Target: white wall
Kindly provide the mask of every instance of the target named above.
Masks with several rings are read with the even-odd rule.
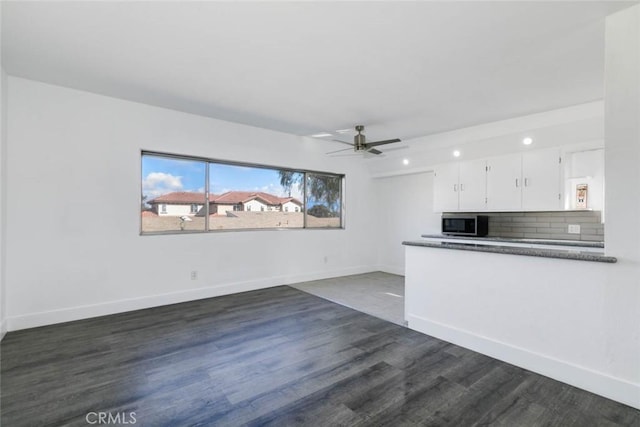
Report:
[[[6,303],[5,290],[5,215],[6,204],[5,202],[6,170],[6,115],[7,111],[6,104],[6,95],[7,77],[2,64],[1,58],[2,56],[0,50],[0,341],[3,338],[6,331],[6,311],[5,307]],[[0,4],[0,22],[2,22],[2,4]],[[0,47],[1,43],[1,30],[0,32]]]
[[[378,236],[378,261],[380,270],[394,274],[404,275],[405,263],[405,250],[401,243],[405,241],[418,239],[422,234],[440,234],[440,214],[433,213],[433,172],[428,172],[376,179],[375,183],[378,199],[376,214],[378,221],[376,232]]]
[[[6,196],[7,316],[10,330],[275,285],[375,270],[377,259],[374,230],[376,222],[370,211],[376,201],[370,179],[361,162],[326,157],[324,142],[182,113],[36,82],[10,76],[8,82],[8,155]],[[309,230],[253,231],[181,235],[139,236],[140,156],[141,149],[346,174],[347,230]],[[190,270],[198,270],[198,281],[190,280]]]
[[[570,153],[564,157],[565,162],[564,167],[565,180],[564,197],[564,209],[577,209],[577,185],[588,184],[587,199],[587,208],[598,211],[604,211],[604,183],[605,179],[604,160],[604,149],[599,149],[580,152]]]
[[[284,203],[281,208],[282,211],[285,212],[293,212],[300,211],[300,206],[297,204],[293,202],[289,201],[289,202]]]
[[[267,210],[267,206],[259,200],[254,199],[245,203],[244,206],[245,211],[250,211],[257,212],[263,210]]]
[[[617,269],[611,270],[606,280],[607,285],[606,292],[601,295],[603,308],[607,314],[605,321],[609,330],[607,337],[608,356],[614,363],[614,375],[627,378],[636,384],[635,406],[640,408],[640,222],[640,133],[640,4],[610,16],[606,21],[605,84],[605,123],[606,135],[605,158],[606,182],[605,204],[607,217],[605,225],[606,249],[609,254],[619,257],[620,261]]]
[[[6,234],[6,151],[6,132],[7,128],[6,124],[7,108],[6,98],[7,76],[4,70],[0,66],[0,341],[6,332],[7,325],[6,318],[6,252],[5,248],[6,244],[5,238]]]
[[[191,204],[179,205],[181,204],[165,204],[166,208],[166,212],[164,214],[162,211],[162,204],[158,204],[158,216],[175,216],[192,215],[196,215],[191,210]],[[205,205],[197,205],[197,212]]]

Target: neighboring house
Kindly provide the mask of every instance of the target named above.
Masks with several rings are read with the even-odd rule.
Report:
[[[284,198],[263,192],[235,191],[231,191],[218,196],[210,197],[210,214],[217,214],[224,215],[228,211],[271,211],[300,212],[302,209],[302,203],[294,198],[288,197]]]
[[[232,191],[219,195],[209,195],[209,214],[225,215],[229,211],[269,211],[302,212],[302,203],[296,199],[291,197],[282,198],[268,193],[243,191]],[[152,211],[161,216],[204,215],[202,209],[204,205],[204,194],[192,192],[173,192],[158,197],[147,202],[152,207]]]
[[[204,207],[205,203],[204,193],[190,192],[173,192],[158,197],[147,202],[151,206],[151,210],[159,216],[172,216],[195,215]]]
[[[296,199],[294,198],[287,198],[283,201],[281,210],[285,212],[297,212],[301,211],[302,205],[303,204]]]

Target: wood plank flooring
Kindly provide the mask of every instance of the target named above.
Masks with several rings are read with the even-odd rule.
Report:
[[[489,426],[640,426],[640,411],[354,310],[286,286],[33,329],[8,333],[1,344],[1,420],[3,426],[85,426],[102,412],[122,420],[142,426],[293,426]]]

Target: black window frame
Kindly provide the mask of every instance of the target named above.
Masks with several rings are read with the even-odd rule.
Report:
[[[144,156],[154,156],[178,160],[202,162],[206,163],[205,174],[204,213],[206,219],[204,230],[176,230],[154,231],[144,231],[141,212],[139,212],[139,225],[140,235],[156,235],[235,232],[248,231],[293,230],[346,230],[345,221],[346,213],[345,202],[346,174],[342,173],[312,170],[246,162],[233,161],[220,159],[147,150],[141,150],[140,155],[141,166]],[[302,208],[297,207],[294,211],[303,213],[303,225],[299,227],[279,227],[245,228],[211,229],[209,225],[210,206],[209,199],[209,174],[210,164],[216,164],[294,172],[302,174],[301,184],[303,197]],[[338,198],[340,208],[339,217],[339,226],[335,227],[330,226],[320,227],[309,226],[307,219],[307,179],[309,175],[321,175],[334,177],[340,179],[340,193]],[[141,167],[140,174],[140,201],[142,206],[143,198],[142,183],[143,179]]]

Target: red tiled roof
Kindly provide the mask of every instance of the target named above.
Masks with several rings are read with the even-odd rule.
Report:
[[[214,202],[220,204],[232,204],[245,203],[251,200],[258,198],[270,205],[278,205],[281,203],[279,197],[266,193],[262,192],[240,191],[230,191],[223,194],[212,200]]]
[[[155,212],[149,211],[142,211],[141,214],[142,217],[156,217],[158,216]]]
[[[194,203],[199,204],[203,204],[205,200],[204,197],[204,193],[190,192],[171,192],[163,195],[149,201],[146,203],[153,204],[159,203],[176,204],[190,204]]]
[[[230,191],[220,195],[210,194],[209,199],[210,203],[223,204],[236,204],[245,203],[251,200],[259,199],[266,204],[276,206],[286,203],[290,201],[302,206],[302,203],[296,199],[291,197],[280,197],[264,192],[238,191]],[[163,195],[149,201],[146,203],[153,204],[161,203],[174,204],[190,204],[195,203],[200,204],[204,202],[204,193],[190,192],[171,192]]]
[[[281,198],[281,202],[282,204],[286,203],[290,201],[294,203],[300,205],[298,206],[302,206],[302,202],[301,202],[295,198],[291,197],[286,197],[288,198]]]
[[[280,205],[289,201],[302,205],[303,204],[296,199],[291,197],[279,197],[268,193],[262,192],[238,191],[230,191],[217,197],[211,198],[211,202],[219,204],[234,204],[245,203],[251,200],[259,199],[269,205]]]

